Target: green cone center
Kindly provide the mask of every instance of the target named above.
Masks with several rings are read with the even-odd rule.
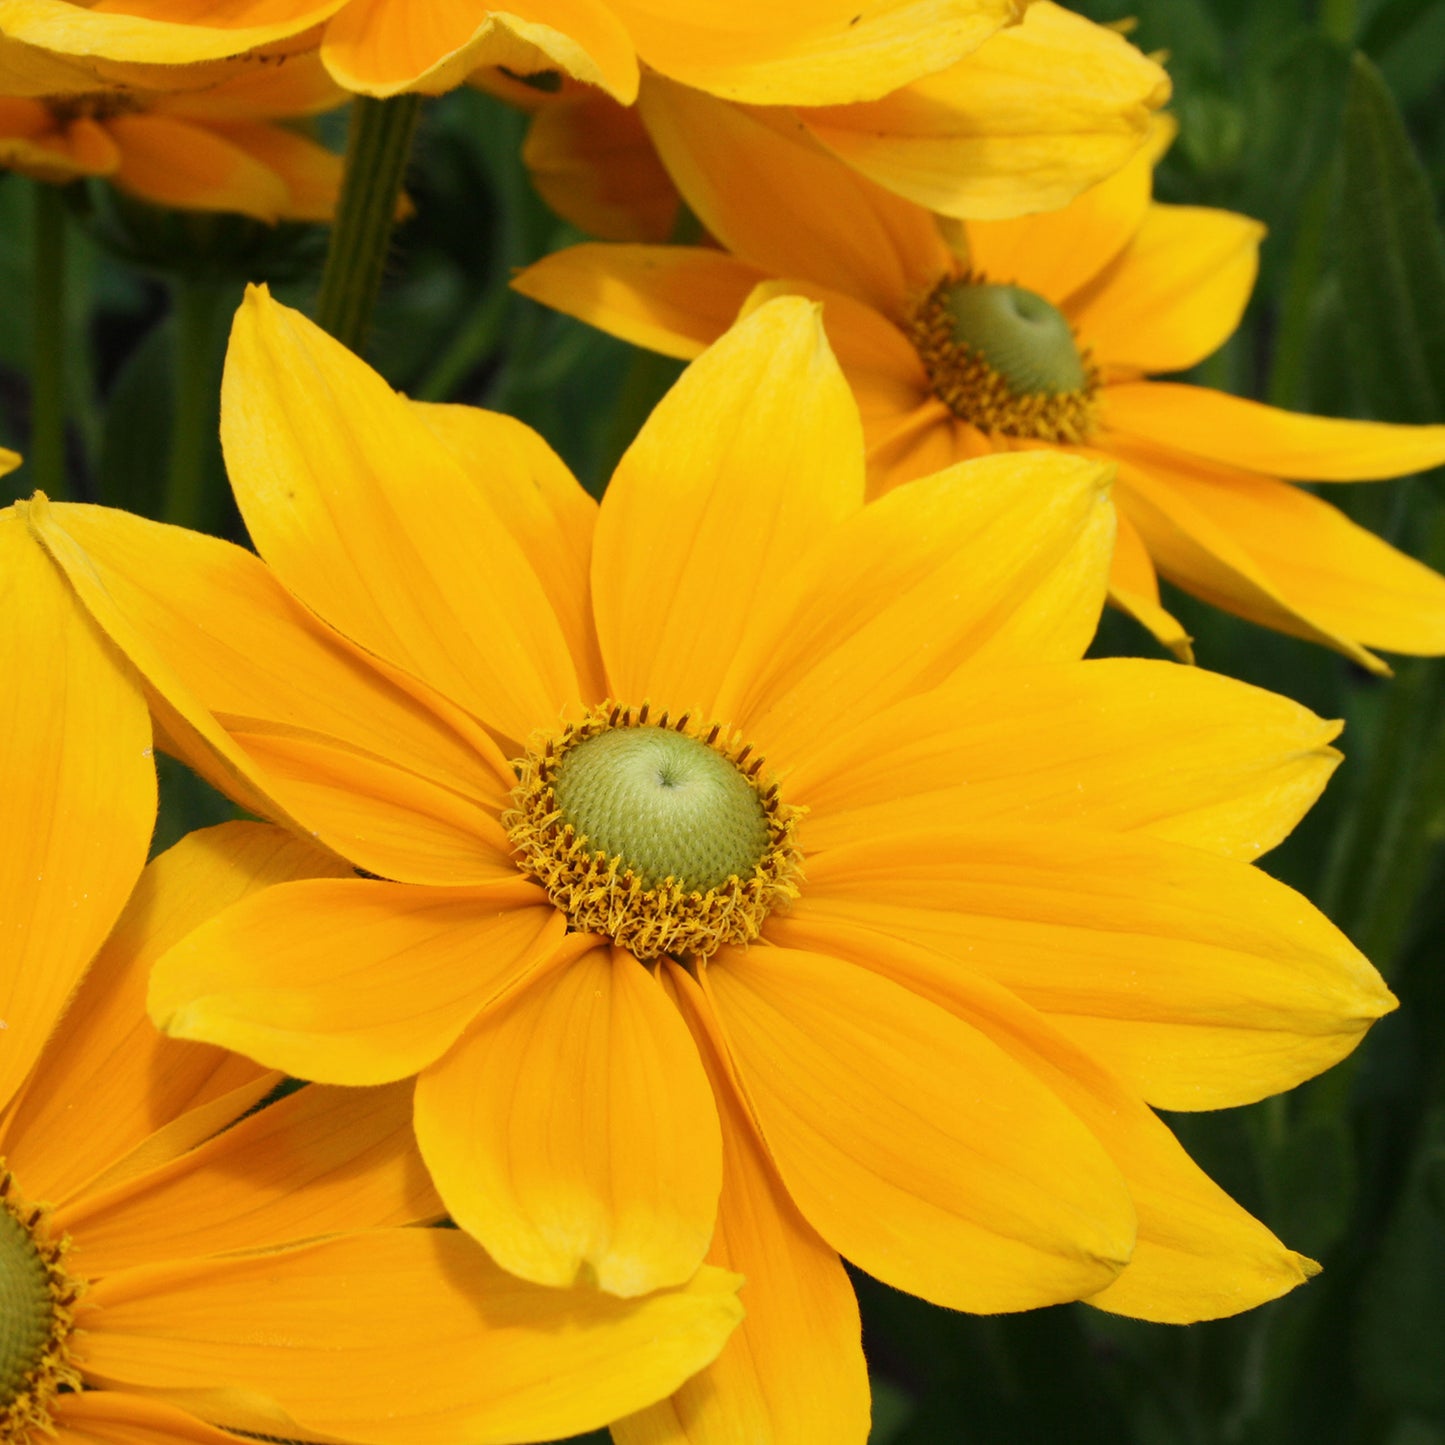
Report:
[[[771,838],[763,803],[754,787],[730,760],[700,740],[665,728],[646,726],[608,730],[575,745],[559,761],[553,790],[558,808],[588,846],[611,857],[618,857],[651,888],[670,876],[691,890],[703,891],[720,886],[733,875],[746,879],[766,856]]]
[[[1053,305],[1032,291],[1013,285],[986,283],[963,283],[949,289],[943,298],[944,310],[952,321],[954,340],[980,355],[1016,394],[1057,394],[1085,390],[1088,376],[1067,318]]]
[[[47,1267],[24,1224],[5,1208],[0,1206],[0,1411],[25,1390],[28,1375],[41,1363],[51,1334],[53,1308]]]

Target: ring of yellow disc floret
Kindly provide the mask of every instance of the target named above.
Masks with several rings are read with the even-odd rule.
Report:
[[[983,273],[970,271],[962,275],[944,277],[915,303],[905,320],[905,330],[925,368],[935,395],[958,417],[985,432],[1026,439],[1071,444],[1087,442],[1098,426],[1097,393],[1102,379],[1086,347],[1078,348],[1086,379],[1083,388],[1062,392],[1019,392],[975,349],[956,340],[954,323],[945,303],[949,291],[960,286],[989,284]]]
[[[32,1431],[54,1434],[52,1403],[60,1391],[80,1389],[82,1378],[72,1359],[71,1344],[75,1329],[75,1308],[84,1288],[84,1281],[70,1274],[63,1263],[70,1246],[68,1235],[52,1239],[46,1226],[46,1208],[27,1204],[18,1196],[12,1175],[0,1159],[0,1206],[26,1233],[44,1271],[51,1304],[49,1336],[38,1359],[25,1374],[22,1385],[8,1402],[0,1402],[0,1443],[10,1445],[30,1439]]]
[[[543,738],[515,765],[519,780],[503,818],[520,870],[538,882],[575,931],[601,933],[642,960],[667,955],[705,959],[725,944],[747,944],[758,937],[765,917],[778,905],[798,896],[801,858],[793,838],[801,810],[781,801],[777,782],[766,779],[763,758],[720,724],[697,725],[690,714],[653,714],[647,702],[635,708],[609,702],[590,710],[581,720]],[[569,749],[612,729],[648,726],[674,730],[709,747],[731,762],[755,790],[766,820],[769,844],[748,877],[733,876],[702,892],[668,876],[650,887],[619,857],[591,848],[557,807],[555,788],[558,767]]]

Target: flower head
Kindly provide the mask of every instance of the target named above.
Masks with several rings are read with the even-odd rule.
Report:
[[[1307,809],[1334,764],[1333,726],[1281,698],[1169,663],[1079,661],[1102,607],[1114,531],[1105,466],[1042,452],[959,465],[866,506],[859,415],[808,302],[766,304],[696,363],[642,429],[598,507],[525,426],[477,409],[413,405],[295,313],[253,290],[235,322],[223,398],[224,444],[237,497],[261,555],[99,508],[53,506],[36,530],[107,633],[149,680],[169,744],[251,807],[318,841],[367,875],[278,883],[221,912],[168,951],[152,973],[151,1010],[171,1036],[221,1043],[300,1076],[358,1086],[416,1077],[414,1124],[447,1209],[507,1269],[529,1280],[635,1296],[688,1279],[704,1257],[746,1275],[747,1321],[717,1362],[635,1430],[684,1417],[709,1440],[756,1438],[760,1419],[790,1440],[863,1440],[868,1397],[855,1308],[838,1253],[893,1285],[953,1307],[999,1312],[1081,1297],[1129,1314],[1180,1320],[1231,1313],[1289,1290],[1311,1269],[1197,1171],[1147,1105],[1213,1109],[1285,1089],[1345,1054],[1392,999],[1367,962],[1306,902],[1249,865]]]
[[[666,1394],[716,1355],[739,1316],[735,1279],[715,1270],[641,1302],[539,1289],[502,1274],[471,1241],[454,1231],[403,1228],[444,1214],[412,1141],[409,1089],[341,1090],[310,1086],[259,1109],[283,1078],[246,1058],[157,1035],[144,1010],[152,961],[218,911],[272,885],[349,873],[335,858],[273,825],[238,823],[192,835],[142,871],[157,802],[149,720],[138,677],[99,633],[28,529],[24,506],[0,512],[0,668],[10,682],[0,764],[8,827],[0,854],[0,1258],[0,1442],[33,1445],[50,1438],[236,1445],[237,1432],[394,1445],[534,1439],[593,1427]]]
[[[881,190],[822,155],[796,131],[714,105],[705,128],[696,111],[708,101],[674,92],[650,126],[670,173],[704,225],[729,249],[583,246],[544,259],[517,279],[518,290],[634,341],[679,356],[696,355],[748,303],[791,290],[822,300],[829,336],[862,409],[875,495],[968,456],[1049,447],[1115,464],[1119,528],[1110,595],[1173,649],[1188,657],[1190,639],[1161,605],[1157,576],[1253,621],[1335,647],[1367,667],[1384,670],[1366,647],[1431,655],[1445,652],[1445,580],[1290,483],[1394,477],[1445,463],[1445,426],[1400,426],[1303,416],[1199,387],[1150,377],[1190,367],[1220,346],[1237,326],[1254,281],[1262,226],[1235,213],[1151,201],[1152,168],[1169,128],[1122,170],[1060,211],[1008,220],[970,220],[952,247],[928,212]]]

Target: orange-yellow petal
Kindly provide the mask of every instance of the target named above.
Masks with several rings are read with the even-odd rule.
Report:
[[[988,1313],[1030,1308],[1096,1293],[1127,1263],[1134,1242],[1134,1215],[1123,1180],[1090,1134],[1061,1103],[980,1033],[907,990],[839,958],[792,949],[721,950],[707,964],[702,983],[733,1066],[787,1191],[810,1224],[847,1259],[887,1283],[948,1307]]]
[[[708,1071],[723,1128],[723,1188],[709,1262],[745,1276],[741,1298],[747,1315],[716,1361],[662,1402],[611,1427],[616,1445],[729,1445],[742,1440],[763,1440],[788,1445],[825,1441],[832,1445],[863,1445],[869,1432],[870,1398],[856,1300],[839,1257],[802,1218],[772,1165],[703,1020],[706,1006],[691,997],[697,987],[681,969],[668,965],[670,979]]]
[[[520,273],[512,282],[514,290],[635,344],[677,358],[693,359],[727,330],[763,274],[759,269],[714,248],[671,246],[618,245],[587,243],[553,253]]]
[[[1377,973],[1341,933],[1300,895],[1248,865],[1157,837],[995,823],[983,830],[964,828],[896,834],[812,856],[798,913],[852,922],[936,951],[1012,989],[1156,1107],[1185,1110],[1217,1108],[1252,1102],[1314,1076],[1352,1051],[1372,1022],[1397,1004]]]
[[[268,1089],[271,1077],[251,1062],[206,1045],[169,1040],[158,1034],[144,1012],[150,966],[171,945],[215,913],[256,890],[282,881],[331,874],[342,866],[323,853],[279,829],[256,823],[232,823],[192,833],[148,866],[45,1053],[43,1070],[34,1076],[7,1120],[2,1153],[37,1196],[61,1205],[94,1176],[111,1171],[137,1151],[159,1152],[147,1142],[167,1129],[166,1147],[179,1153],[215,1127],[204,1107],[252,1084]],[[198,1135],[174,1126],[189,1110],[195,1112]]]
[[[1305,1280],[1317,1268],[1284,1245],[1221,1190],[1191,1160],[1161,1121],[1134,1095],[1047,1021],[1004,989],[944,957],[856,927],[802,919],[782,920],[779,934],[795,946],[837,954],[889,977],[975,1026],[1060,1098],[1099,1140],[1125,1178],[1138,1216],[1138,1239],[1129,1264],[1107,1288],[1088,1302],[1107,1310],[1162,1322],[1181,1323],[1235,1314],[1283,1294]]]
[[[1232,212],[1195,207],[1155,204],[1150,207],[1132,242],[1094,283],[1076,293],[1065,310],[1080,339],[1105,368],[1161,373],[1188,368],[1213,352],[1236,330],[1253,287],[1264,226]]]
[[[857,514],[797,563],[772,596],[762,596],[722,693],[721,709],[767,751],[775,767],[803,757],[839,718],[856,717],[940,684],[963,666],[1077,658],[1090,642],[1103,604],[1113,526],[1103,467],[1065,455],[1037,451],[981,459],[898,489]]]
[[[786,778],[787,798],[808,809],[800,837],[809,853],[905,829],[954,825],[987,829],[997,822],[1079,825],[1111,831],[1138,830],[1248,861],[1282,840],[1314,803],[1341,757],[1329,744],[1341,728],[1283,697],[1210,673],[1147,660],[1112,659],[966,675],[958,684],[911,699],[850,726],[838,722]]]
[[[160,1401],[109,1389],[67,1392],[57,1397],[52,1407],[56,1428],[53,1438],[63,1445],[234,1445],[234,1437],[219,1430],[186,1411]]]
[[[577,700],[578,682],[564,636],[535,572],[481,490],[413,408],[357,357],[296,312],[273,301],[263,289],[250,288],[233,327],[222,390],[222,442],[238,503],[257,548],[291,591],[351,639],[421,678],[515,740],[523,740]]]
[[[90,1190],[54,1216],[54,1227],[84,1241],[84,1268],[89,1279],[142,1264],[242,1250],[270,1248],[307,1238],[440,1219],[445,1213],[413,1142],[411,1084],[402,1083],[367,1089],[343,1089],[320,1085],[306,1087],[251,1115],[184,1156],[108,1189]]]
[[[332,220],[339,197],[344,166],[342,157],[317,142],[285,126],[272,123],[239,120],[208,122],[208,131],[267,169],[282,185],[286,196],[277,216],[282,219],[322,222]]]
[[[102,636],[27,525],[28,513],[45,507],[41,499],[0,512],[0,673],[0,785],[6,841],[0,855],[0,1015],[5,1024],[0,1051],[0,1106],[8,1104],[36,1060],[73,990],[119,915],[144,864],[155,816],[156,792],[150,726],[139,678]]]
[[[742,1314],[735,1276],[705,1268],[685,1286],[628,1302],[595,1290],[560,1291],[534,1286],[506,1274],[469,1238],[454,1229],[391,1229],[364,1232],[277,1252],[137,1268],[110,1276],[93,1287],[88,1300],[104,1312],[105,1326],[86,1336],[86,1378],[161,1395],[217,1423],[274,1437],[343,1439],[367,1445],[497,1445],[563,1436],[596,1427],[666,1394],[714,1358]]]
[[[598,517],[593,570],[594,606],[611,692],[621,700],[712,712],[724,673],[755,610],[777,585],[776,578],[837,522],[862,506],[863,444],[857,409],[828,346],[815,308],[798,299],[771,302],[735,327],[694,363],[659,404],[618,466]]]
[[[863,300],[890,316],[899,316],[913,293],[926,288],[950,268],[950,255],[929,213],[884,191],[820,148],[791,113],[745,109],[649,76],[639,100],[640,113],[673,180],[707,231],[743,260],[773,274],[814,281]]]
[[[544,973],[477,1020],[455,1049],[420,1075],[416,1091],[416,1137],[451,1214],[509,1272],[544,1286],[590,1286],[627,1298],[681,1283],[698,1269],[712,1235],[721,1180],[721,1147],[712,1095],[689,1033],[653,974],[631,955],[584,933],[572,936]]]
[[[516,875],[486,887],[446,889],[354,879],[293,882],[262,891],[219,913],[164,954],[153,969],[149,1000],[150,1016],[171,1036],[220,1044],[299,1077],[330,1083],[371,1084],[405,1078],[436,1059],[453,1044],[476,1013],[553,951],[564,923],[539,890]]]
[[[1409,426],[1299,414],[1207,388],[1175,383],[1141,382],[1107,387],[1101,395],[1104,425],[1113,431],[1142,438],[1173,451],[1187,453],[1271,477],[1315,481],[1349,481],[1390,478],[1445,465],[1445,425]]]
[[[1110,580],[1109,596],[1112,603],[1137,621],[1181,661],[1191,663],[1195,660],[1191,638],[1177,619],[1163,608],[1160,597],[1157,572],[1143,540],[1126,511],[1116,510],[1116,542]]]
[[[1003,218],[1059,207],[1124,165],[1146,139],[1152,111],[1169,98],[1168,75],[1116,33],[1044,0],[1033,0],[1018,25],[1000,30],[972,53],[947,68],[868,103],[800,111],[800,118],[823,145],[870,179],[927,210],[958,217]]]

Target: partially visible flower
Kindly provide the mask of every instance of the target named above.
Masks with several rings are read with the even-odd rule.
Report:
[[[283,1079],[239,1056],[158,1035],[144,1011],[149,971],[158,955],[216,913],[271,885],[350,873],[335,857],[268,824],[234,824],[190,836],[141,872],[156,810],[150,722],[139,679],[100,633],[30,532],[24,503],[0,513],[0,676],[5,679],[0,775],[6,825],[0,853],[0,1323],[0,1439],[7,1445],[71,1442],[235,1445],[237,1432],[384,1445],[532,1440],[591,1428],[663,1396],[715,1357],[740,1315],[734,1278],[710,1268],[686,1285],[630,1304],[596,1292],[542,1290],[505,1275],[457,1231],[400,1228],[444,1214],[411,1138],[409,1089],[305,1089],[252,1113]]]
[[[921,205],[957,217],[1003,217],[1062,206],[1087,187],[1118,170],[1144,142],[1152,112],[1169,98],[1166,72],[1114,33],[1044,0],[1034,0],[1019,25],[1001,30],[952,66],[875,101],[834,107],[799,107],[772,113],[772,123],[797,129],[868,178]],[[714,109],[703,99],[644,76],[638,108],[626,111],[603,91],[568,81],[549,93],[487,71],[473,82],[534,113],[522,155],[538,190],[557,213],[592,235],[612,240],[661,241],[670,237],[678,196],[655,150],[648,131],[695,124],[706,146]],[[733,182],[747,192],[757,181],[744,171]]]
[[[1366,648],[1433,655],[1445,652],[1445,580],[1289,480],[1341,481],[1400,476],[1445,463],[1445,426],[1403,426],[1301,415],[1148,374],[1184,370],[1216,350],[1236,328],[1252,288],[1263,227],[1231,212],[1151,202],[1152,169],[1169,127],[1122,171],[1057,212],[967,225],[948,243],[931,213],[888,194],[819,152],[795,122],[725,107],[673,87],[667,113],[650,116],[651,133],[674,180],[706,229],[729,249],[583,245],[544,259],[515,279],[517,290],[638,344],[679,357],[695,356],[728,327],[743,305],[789,290],[822,300],[828,334],[863,411],[872,490],[878,494],[964,458],[1044,446],[1117,464],[1119,527],[1111,596],[1180,655],[1190,655],[1185,630],[1161,607],[1157,576],[1249,620],[1334,647],[1369,668],[1386,670]]]
[[[179,209],[233,212],[270,222],[282,219],[327,221],[334,211],[342,173],[342,158],[284,122],[315,115],[347,100],[313,56],[259,58],[198,85],[196,76],[179,89],[158,76],[155,89],[136,80],[118,81],[102,67],[57,56],[0,36],[0,165],[50,183],[97,176],[146,201]]]
[[[1229,1315],[1295,1288],[1313,1270],[1196,1168],[1149,1106],[1217,1109],[1288,1088],[1346,1054],[1393,999],[1367,962],[1314,908],[1249,863],[1288,833],[1333,770],[1336,727],[1285,699],[1170,662],[1080,662],[1102,607],[1114,533],[1105,465],[1046,454],[992,457],[951,469],[866,505],[860,419],[810,304],[787,298],[762,307],[696,362],[647,422],[597,505],[538,437],[513,420],[469,408],[414,405],[305,319],[252,290],[234,327],[222,399],[223,442],[237,499],[261,554],[102,508],[36,508],[34,529],[113,641],[147,677],[170,746],[246,805],[343,856],[367,876],[277,883],[224,910],[157,960],[150,1007],[171,1034],[235,1046],[269,1065],[330,1083],[384,1085],[416,1075],[414,1125],[431,1174],[456,1221],[520,1277],[635,1296],[688,1279],[704,1258],[745,1275],[746,1320],[715,1363],[619,1436],[862,1445],[869,1402],[856,1307],[839,1255],[897,1287],[954,1308],[1007,1311],[1086,1296],[1106,1310],[1171,1321]]]

